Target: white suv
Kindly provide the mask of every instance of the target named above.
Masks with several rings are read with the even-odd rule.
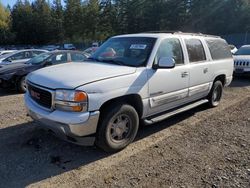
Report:
[[[137,133],[140,120],[147,124],[152,124],[205,103],[213,107],[218,105],[222,96],[223,86],[227,86],[232,82],[233,66],[233,59],[228,44],[220,37],[197,34],[179,33],[149,33],[125,35],[112,37],[99,48],[86,63],[64,64],[38,70],[28,75],[27,79],[28,91],[25,96],[25,102],[30,116],[39,122],[41,126],[50,130],[70,142],[83,145],[95,144],[106,151],[111,152],[121,150],[133,141]]]

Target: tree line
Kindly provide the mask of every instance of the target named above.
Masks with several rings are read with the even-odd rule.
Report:
[[[54,0],[50,3],[45,0],[35,0],[31,2],[28,0],[18,0],[13,7],[4,7],[0,3],[0,44],[43,44],[69,42],[84,42],[104,40],[112,35],[128,33],[135,33],[147,31],[164,30],[174,30],[190,32],[197,32],[220,35],[235,33],[243,33],[250,30],[250,0],[153,0],[64,0],[63,5],[61,0]]]

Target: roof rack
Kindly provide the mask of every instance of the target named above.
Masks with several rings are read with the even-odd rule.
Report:
[[[193,33],[178,31],[173,31],[169,30],[171,31],[167,31],[163,30],[165,31],[147,31],[143,33],[161,33],[174,34],[189,35],[196,36],[200,36],[209,37],[222,38],[219,36],[206,34],[198,33]]]

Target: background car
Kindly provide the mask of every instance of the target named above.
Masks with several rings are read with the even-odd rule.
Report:
[[[50,51],[58,50],[60,47],[59,45],[46,45],[48,46],[43,46],[42,49]]]
[[[31,59],[32,58],[42,53],[49,52],[46,50],[30,49],[26,50],[19,50],[12,53],[6,54],[7,55],[0,56],[0,64],[5,64],[20,63],[24,63]]]
[[[3,50],[1,51],[0,52],[0,56],[1,56],[11,53],[18,51],[16,50]]]
[[[234,55],[234,74],[237,75],[250,75],[250,45],[245,45],[240,48],[239,49]]]
[[[33,58],[32,59],[25,63],[18,63],[12,64],[0,65],[0,87],[3,88],[11,88],[16,87],[19,92],[26,92],[25,76],[29,73],[31,72],[47,66],[65,63],[70,62],[81,62],[86,61],[87,57],[83,52],[77,51],[54,51],[52,52],[43,53]]]
[[[63,44],[63,49],[66,50],[76,50],[76,47],[72,44]]]

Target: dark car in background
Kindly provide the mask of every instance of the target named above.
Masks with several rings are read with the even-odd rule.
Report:
[[[9,64],[20,63],[24,63],[28,61],[32,58],[37,56],[43,53],[48,52],[47,50],[35,49],[30,49],[26,50],[19,50],[12,53],[9,53],[5,55],[0,56],[0,65],[3,64]]]
[[[72,51],[58,50],[60,51],[55,51],[51,52],[43,53],[33,58],[27,62],[25,63],[21,63],[7,64],[1,65],[0,63],[0,88],[11,88],[16,87],[16,89],[20,92],[26,92],[25,76],[31,72],[47,66],[55,65],[70,62],[81,62],[86,61],[87,57],[84,52],[76,51]]]

